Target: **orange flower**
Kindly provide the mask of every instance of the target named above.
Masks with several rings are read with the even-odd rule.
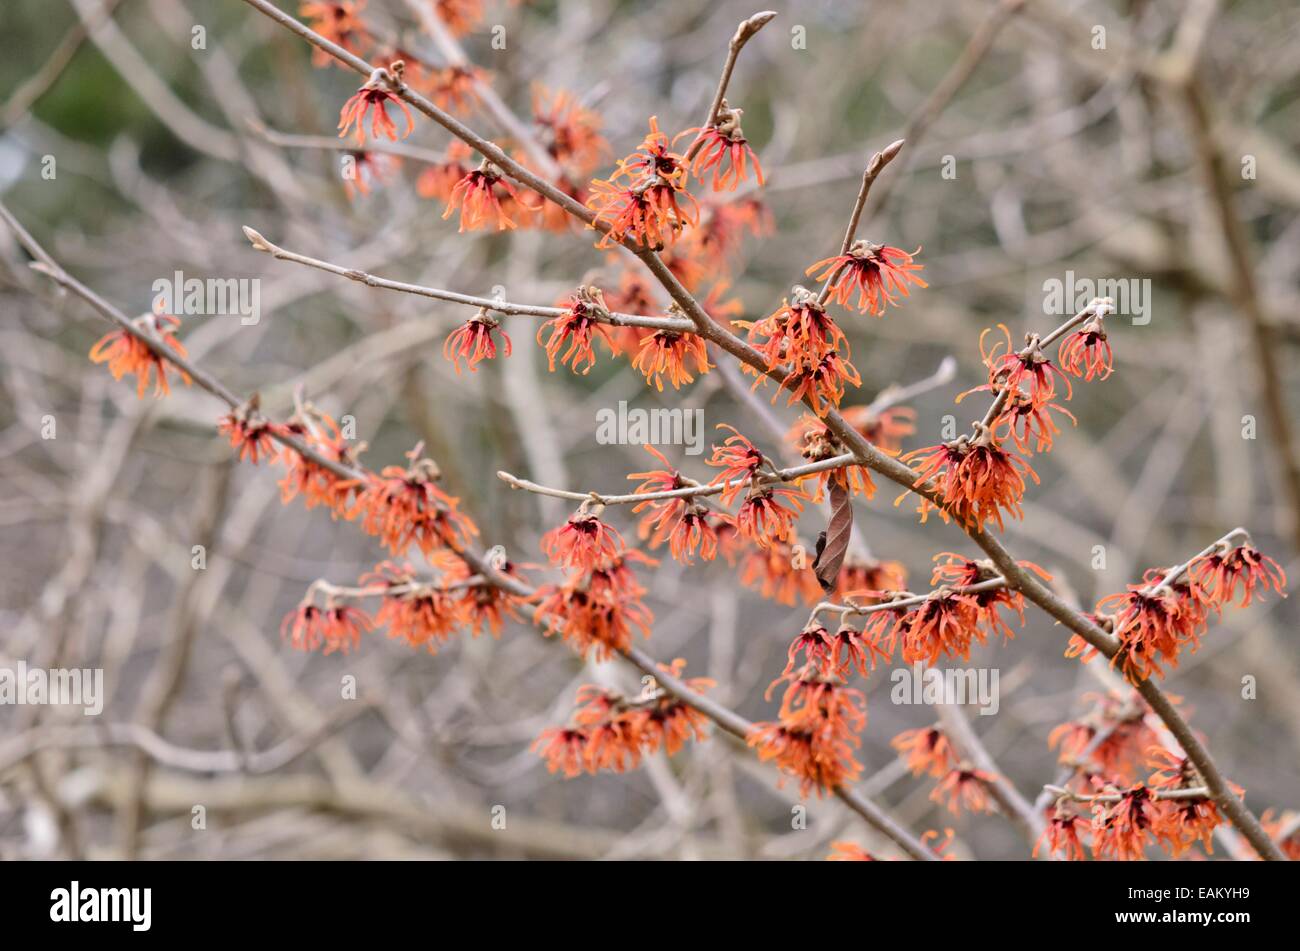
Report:
[[[1036,404],[1031,396],[1022,390],[1017,390],[1007,398],[1004,407],[993,423],[993,430],[1006,425],[1008,434],[1017,448],[1026,455],[1050,450],[1054,437],[1060,431],[1051,418],[1050,412],[1055,411],[1063,414],[1076,426],[1078,420],[1065,408],[1051,401]]]
[[[1089,382],[1096,378],[1104,381],[1113,371],[1113,354],[1099,315],[1090,319],[1063,340],[1058,349],[1059,367],[1063,371]]]
[[[706,374],[711,367],[703,338],[693,334],[684,334],[664,330],[660,330],[642,339],[640,349],[632,361],[632,366],[644,374],[648,383],[654,385],[659,392],[663,391],[663,376],[667,377],[675,389],[695,379],[686,365],[693,361],[697,373]]]
[[[573,94],[565,90],[552,91],[535,82],[532,88],[533,123],[538,130],[538,139],[557,164],[567,168],[576,176],[584,176],[600,163],[610,148],[600,133],[601,120],[598,114],[582,106]]]
[[[115,380],[121,380],[124,375],[131,374],[137,376],[137,394],[142,399],[152,376],[155,380],[154,395],[158,397],[171,394],[167,376],[169,361],[160,354],[160,350],[124,329],[116,329],[103,336],[89,351],[89,359],[94,363],[107,363],[109,371]],[[132,325],[138,330],[155,338],[181,358],[187,357],[187,351],[173,332],[181,323],[175,316],[147,314],[137,318]],[[183,370],[176,370],[186,386],[191,384],[190,376]]]
[[[458,114],[465,114],[473,110],[479,103],[479,83],[487,83],[487,73],[479,68],[467,65],[450,65],[445,67],[431,70],[417,85],[441,109]]]
[[[733,191],[739,183],[748,177],[747,163],[752,162],[758,186],[765,185],[762,169],[740,126],[743,110],[730,108],[724,99],[720,105],[716,121],[711,125],[689,129],[679,134],[678,138],[697,132],[687,154],[694,155],[692,170],[696,177],[703,179],[709,171],[713,171],[712,187],[714,191]]]
[[[588,733],[581,728],[547,728],[529,748],[538,752],[546,759],[549,772],[563,771],[566,778],[576,777],[585,769],[588,759]]]
[[[465,175],[452,189],[447,206],[442,216],[444,220],[460,209],[460,223],[458,231],[473,230],[486,226],[495,220],[497,230],[511,230],[518,227],[517,223],[508,216],[502,205],[502,198],[507,197],[528,211],[537,210],[523,203],[514,187],[490,161],[484,159],[478,168]],[[505,195],[498,194],[499,188]]]
[[[354,125],[358,145],[364,145],[366,140],[364,125],[367,114],[373,110],[370,129],[371,136],[377,138],[382,135],[394,141],[398,139],[397,128],[387,111],[387,105],[391,102],[397,105],[406,118],[406,128],[400,137],[404,138],[412,132],[414,120],[409,107],[390,89],[389,71],[379,68],[374,71],[371,76],[342,107],[338,126],[340,139],[345,137]]]
[[[713,452],[706,464],[723,469],[711,481],[711,486],[736,482],[722,490],[720,498],[724,504],[730,505],[746,485],[755,486],[755,478],[765,461],[763,454],[744,436],[728,424],[718,424],[717,428],[730,430],[733,435],[726,438],[721,446],[712,445]]]
[[[361,19],[361,14],[367,0],[338,0],[338,2],[308,2],[300,4],[299,13],[309,24],[313,30],[326,39],[363,58],[371,45],[372,40]],[[312,47],[312,61],[315,66],[324,66],[336,61],[333,56],[321,49]]]
[[[218,423],[218,433],[228,436],[232,447],[237,450],[241,461],[248,460],[257,465],[262,455],[273,461],[276,452],[273,435],[287,433],[286,428],[260,417],[257,413],[257,399],[255,395],[249,402],[221,418]]]
[[[614,356],[618,352],[606,326],[610,312],[606,306],[600,288],[582,284],[566,301],[568,309],[562,314],[543,323],[538,332],[537,341],[541,345],[541,337],[549,328],[550,334],[544,346],[548,359],[549,370],[554,371],[557,357],[562,365],[569,365],[574,372],[587,373],[595,363],[593,344],[597,336],[604,341]],[[562,356],[558,356],[567,341],[568,347]],[[586,364],[580,372],[579,364]]]
[[[801,567],[795,567],[796,560],[791,546],[788,542],[777,540],[770,543],[768,547],[755,549],[747,553],[741,572],[741,584],[759,591],[762,597],[792,606],[799,600],[811,604],[819,600],[823,592],[813,572],[808,566],[809,559],[805,558]]]
[[[1084,848],[1080,838],[1080,831],[1087,832],[1089,824],[1082,816],[1067,811],[1063,805],[1058,805],[1049,819],[1040,838],[1036,844],[1032,854],[1032,858],[1037,858],[1040,850],[1045,844],[1049,855],[1063,858],[1068,861],[1083,861],[1085,857]]]
[[[699,204],[684,190],[688,172],[684,157],[670,151],[667,137],[659,130],[656,117],[650,117],[650,130],[638,150],[618,162],[617,168],[610,179],[593,179],[587,205],[596,213],[596,222],[608,224],[609,230],[596,244],[603,248],[630,238],[644,247],[660,248],[676,239],[682,230],[698,222]],[[684,207],[678,203],[679,195],[690,204]]]
[[[920,473],[914,485],[919,488],[933,478],[941,510],[954,516],[962,523],[979,527],[990,520],[1003,530],[1003,512],[1019,519],[1022,514],[1020,503],[1025,488],[1024,474],[1037,481],[1037,475],[1024,459],[1005,451],[987,428],[977,423],[977,436],[973,439],[964,435],[953,441],[912,451],[902,457],[905,462],[917,461]],[[920,508],[923,517],[932,504],[924,499]]]
[[[835,593],[837,599],[853,598],[855,602],[865,604],[879,603],[884,593],[905,590],[907,582],[907,569],[899,562],[867,559],[850,552],[841,569]]]
[[[912,262],[920,248],[910,254],[898,248],[874,244],[861,239],[854,242],[847,253],[824,259],[813,264],[804,272],[810,276],[820,269],[815,279],[819,281],[831,281],[831,299],[848,308],[854,291],[858,292],[857,310],[880,317],[886,305],[897,305],[896,293],[908,297],[908,283],[921,288],[929,286],[916,274],[924,268]]]
[[[920,662],[932,665],[942,656],[968,660],[972,642],[985,643],[985,635],[978,625],[981,617],[979,604],[973,596],[955,593],[944,586],[927,596],[924,602],[908,614],[902,627],[902,658],[909,664]]]
[[[607,525],[598,517],[580,510],[565,523],[545,534],[541,540],[541,549],[556,566],[579,571],[591,571],[606,560],[617,557],[625,547],[622,537],[615,528]]]
[[[591,193],[586,203],[596,214],[595,222],[608,224],[608,230],[595,245],[601,249],[630,239],[642,247],[659,250],[676,239],[685,228],[698,222],[698,211],[695,201],[688,193],[680,192],[662,179],[655,178],[645,183],[632,185],[617,183],[612,180],[594,179],[591,183]],[[680,193],[690,202],[690,207],[681,207],[676,199]]]
[[[403,640],[410,647],[423,647],[433,655],[464,622],[457,598],[440,584],[419,581],[409,564],[400,565],[385,561],[361,578],[363,584],[381,584],[388,589],[375,616],[375,626],[388,628],[388,637]]]
[[[909,770],[915,775],[927,774],[936,778],[945,775],[956,765],[956,756],[945,734],[935,727],[903,731],[892,739],[891,745],[903,758]]]
[[[639,628],[644,636],[648,636],[653,615],[640,601],[646,590],[639,585],[626,561],[632,560],[654,564],[634,551],[626,551],[590,573],[574,573],[561,585],[544,585],[536,591],[537,606],[534,612],[534,622],[545,627],[545,636],[559,635],[583,657],[594,650],[594,657],[597,661],[608,659],[613,653],[624,651],[631,646],[634,628]]]
[[[454,36],[461,36],[473,30],[483,17],[483,9],[482,0],[433,0],[436,14]]]
[[[749,327],[748,340],[763,356],[769,368],[774,369],[788,363],[797,365],[820,361],[828,352],[837,350],[842,346],[846,355],[850,351],[844,334],[813,294],[805,288],[797,285],[792,292],[793,305],[787,297],[774,313],[759,321],[741,325]]]
[[[908,407],[895,407],[876,412],[869,406],[854,406],[840,409],[842,417],[867,440],[886,453],[896,454],[902,449],[902,439],[915,433],[915,411]]]
[[[832,641],[833,648],[829,672],[847,678],[855,668],[859,675],[865,677],[873,670],[877,661],[888,662],[892,655],[892,642],[886,647],[881,646],[881,632],[868,630],[860,631],[844,622],[837,630]]]
[[[741,537],[752,541],[761,547],[766,547],[774,541],[788,541],[793,538],[795,525],[802,510],[802,500],[808,499],[807,495],[800,490],[792,488],[756,488],[752,489],[741,506],[736,518],[736,524]]]
[[[826,423],[815,416],[806,414],[791,430],[788,436],[795,444],[803,457],[811,463],[834,459],[845,454],[847,450]],[[801,477],[795,481],[801,486],[808,481],[814,482],[813,502],[820,503],[826,487],[833,481],[852,494],[860,494],[869,499],[875,494],[875,486],[869,471],[864,466],[849,464]]]
[[[691,253],[710,274],[724,270],[742,245],[746,231],[756,236],[769,233],[773,230],[771,215],[763,204],[754,197],[720,203],[704,202],[697,226],[685,235],[676,247],[683,253]]]
[[[368,196],[372,185],[381,183],[393,177],[401,167],[401,158],[382,153],[362,151],[353,151],[348,154],[352,161],[351,168],[346,170],[343,180],[345,191],[350,200],[355,200],[358,195]]]
[[[569,779],[585,770],[593,774],[602,769],[612,769],[617,772],[638,766],[643,755],[662,749],[670,756],[680,751],[686,741],[703,739],[707,718],[683,701],[661,689],[647,690],[646,694],[635,700],[596,685],[585,685],[578,690],[578,704],[571,727],[545,730],[531,748],[546,758],[550,772],[563,771]],[[692,678],[685,681],[688,688],[699,693],[715,685],[709,678]],[[686,664],[679,658],[671,665],[659,665],[664,672],[680,678]]]
[[[1009,329],[1003,324],[998,324],[1004,339],[996,340],[990,348],[985,347],[985,338],[994,328],[986,328],[980,335],[980,349],[983,361],[989,373],[989,384],[978,389],[998,393],[1006,389],[1011,397],[1023,391],[1034,406],[1043,406],[1055,397],[1057,380],[1065,384],[1065,400],[1072,397],[1072,386],[1068,378],[1042,351],[1036,334],[1028,335],[1029,341],[1023,350],[1018,351],[1013,348]]]
[[[960,766],[951,770],[936,786],[930,796],[931,801],[946,805],[950,812],[958,815],[963,809],[972,813],[985,813],[993,811],[993,801],[989,793],[989,786],[996,781],[996,777],[989,773],[966,766]]]
[[[833,351],[825,354],[820,360],[794,365],[782,382],[782,387],[790,391],[787,405],[803,400],[809,403],[816,414],[823,415],[830,409],[838,406],[844,395],[847,383],[857,387],[861,385],[861,376],[852,364]],[[779,389],[772,399],[774,404],[780,393]]]
[[[824,676],[832,674],[835,670],[833,641],[829,631],[821,624],[813,619],[793,640],[787,651],[788,662],[781,675],[768,689],[769,696],[777,684],[782,682],[797,669],[809,666],[819,675]],[[801,652],[805,660],[801,663],[796,659]]]
[[[352,518],[350,496],[359,484],[358,480],[345,478],[286,446],[280,456],[286,467],[286,475],[279,481],[282,503],[287,504],[299,495],[303,496],[306,508],[311,509],[323,504],[337,517]],[[343,466],[352,467],[356,465],[355,450],[342,435],[335,421],[327,415],[309,407],[305,417],[296,416],[285,428],[288,433],[300,439],[322,456]]]
[[[1111,664],[1121,666],[1126,677],[1135,685],[1154,673],[1163,678],[1161,660],[1177,667],[1177,655],[1185,645],[1195,651],[1199,645],[1199,630],[1203,617],[1181,604],[1175,594],[1152,589],[1145,585],[1130,585],[1127,593],[1111,595],[1097,603],[1098,614],[1114,613],[1111,620],[1114,635],[1122,645]]]
[[[441,473],[431,459],[418,458],[421,446],[407,456],[413,461],[406,469],[396,466],[385,467],[379,475],[370,474],[347,517],[363,516],[362,527],[369,534],[380,536],[381,544],[397,556],[403,555],[414,542],[426,556],[442,546],[463,551],[470,537],[478,535],[478,529],[468,517],[458,510],[458,500],[441,491],[435,484]]]
[[[461,371],[459,362],[462,358],[471,372],[476,372],[478,363],[486,359],[495,359],[497,355],[497,345],[492,335],[500,328],[500,321],[483,311],[450,333],[444,344],[443,354],[452,364],[458,376]],[[504,347],[504,356],[509,357],[511,353],[511,341],[502,329],[501,334]]]
[[[1154,828],[1161,824],[1164,804],[1154,799],[1146,787],[1140,785],[1121,793],[1118,803],[1095,802],[1092,823],[1093,842],[1092,847],[1094,857],[1129,861],[1143,859],[1146,845],[1154,838]]]
[[[293,648],[312,652],[324,643],[324,653],[329,654],[337,650],[347,653],[359,644],[362,631],[370,631],[375,624],[359,609],[350,605],[328,604],[323,609],[309,602],[304,602],[286,616],[281,624],[281,635],[289,640]]]
[[[1196,562],[1191,569],[1195,584],[1204,589],[1213,603],[1227,606],[1236,596],[1236,589],[1240,582],[1242,589],[1239,606],[1247,607],[1255,596],[1256,588],[1273,591],[1285,597],[1286,576],[1282,568],[1271,558],[1263,554],[1249,543],[1224,548]]]
[[[468,163],[473,153],[469,146],[455,138],[446,149],[443,162],[429,165],[422,171],[416,182],[417,193],[422,197],[433,198],[446,202],[451,200],[452,193],[458,183],[472,171]]]

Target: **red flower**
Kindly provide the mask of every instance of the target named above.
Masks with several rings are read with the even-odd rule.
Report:
[[[761,596],[792,607],[798,599],[811,605],[822,597],[822,590],[813,572],[808,566],[809,559],[804,559],[801,567],[795,567],[796,561],[790,544],[783,541],[774,541],[766,548],[761,548],[748,552],[741,571],[741,584],[759,590]]]
[[[648,383],[654,385],[662,393],[664,375],[675,389],[686,383],[693,382],[694,378],[686,364],[694,361],[696,372],[706,374],[711,367],[703,338],[693,334],[684,334],[663,330],[644,337],[638,352],[632,360],[632,366],[644,374]]]
[[[1064,383],[1066,400],[1072,397],[1072,387],[1067,377],[1043,354],[1037,335],[1029,335],[1029,341],[1022,351],[1013,350],[1009,328],[999,323],[996,328],[1002,331],[1004,339],[995,341],[991,348],[985,349],[985,338],[994,328],[986,328],[980,335],[980,348],[983,361],[989,372],[989,384],[980,388],[996,393],[1006,390],[1011,397],[1025,390],[1033,406],[1041,406],[1051,401],[1056,394],[1055,385],[1058,380]]]
[[[668,139],[658,128],[656,117],[650,117],[650,131],[636,152],[619,161],[615,173],[608,179],[593,179],[587,205],[596,212],[596,222],[608,224],[609,230],[596,245],[603,248],[630,238],[644,247],[660,248],[675,239],[683,229],[698,222],[698,203],[685,190],[687,167],[683,157],[670,151]],[[690,203],[685,208],[678,203],[679,196]]]
[[[375,616],[375,626],[388,628],[388,637],[404,640],[409,647],[424,647],[430,654],[435,653],[464,622],[457,598],[440,584],[419,581],[410,564],[398,565],[392,562],[383,562],[361,579],[363,583],[383,585],[386,589],[381,605]]]
[[[1130,585],[1127,593],[1111,595],[1101,600],[1096,607],[1099,614],[1113,613],[1111,620],[1114,635],[1121,643],[1120,649],[1111,664],[1121,666],[1126,677],[1133,683],[1138,683],[1154,673],[1163,678],[1162,660],[1177,667],[1177,655],[1184,646],[1189,646],[1193,652],[1199,645],[1199,628],[1203,622],[1203,615],[1179,602],[1177,595],[1165,589],[1153,589],[1146,585]]]
[[[502,205],[502,196],[498,195],[497,188],[501,189],[507,197],[527,210],[534,210],[523,204],[513,186],[492,163],[485,159],[478,168],[465,175],[452,189],[447,206],[442,216],[444,220],[450,217],[456,210],[460,209],[460,223],[458,231],[476,230],[495,221],[497,230],[509,230],[517,228],[517,223],[508,216]]]
[[[866,439],[884,452],[895,455],[902,449],[902,439],[915,433],[915,411],[907,407],[895,407],[876,412],[869,406],[853,406],[840,409],[844,419]]]
[[[579,364],[586,364],[580,372],[586,374],[595,363],[593,344],[597,337],[602,338],[613,354],[618,352],[605,325],[610,317],[600,288],[583,284],[568,299],[566,312],[545,322],[538,330],[537,340],[540,345],[542,336],[549,327],[550,334],[544,346],[548,359],[549,370],[554,371],[557,357],[562,365],[569,365],[574,372],[579,372]],[[568,347],[562,356],[558,356],[567,341]]]
[[[458,139],[453,139],[446,149],[443,162],[428,165],[417,179],[416,186],[417,192],[421,197],[437,199],[446,202],[450,202],[453,191],[458,183],[472,171],[468,163],[473,153],[469,146]]]
[[[115,380],[121,380],[124,375],[131,374],[137,376],[137,393],[142,399],[153,375],[155,380],[154,395],[161,396],[171,394],[167,376],[169,362],[150,345],[123,329],[116,329],[103,336],[89,351],[89,359],[94,363],[107,363],[109,371]],[[173,332],[181,323],[174,315],[142,315],[134,322],[135,327],[161,340],[162,344],[183,358],[187,356],[187,351]],[[192,382],[185,371],[176,370],[187,387]]]
[[[372,137],[384,136],[395,141],[398,137],[397,128],[387,112],[387,104],[391,102],[397,105],[406,118],[407,126],[401,137],[405,138],[413,129],[413,117],[409,108],[390,88],[391,79],[387,70],[380,68],[374,71],[371,76],[344,105],[340,113],[339,137],[344,138],[355,124],[357,145],[364,145],[366,139],[364,125],[367,114],[373,109],[370,131]]]
[[[985,813],[993,811],[993,802],[988,789],[996,781],[996,777],[989,773],[966,766],[960,766],[953,769],[937,784],[930,797],[931,801],[946,805],[950,812],[958,815],[963,809],[972,813]]]
[[[606,560],[617,557],[626,545],[617,530],[607,525],[596,516],[587,514],[581,510],[564,524],[546,533],[541,540],[541,548],[551,561],[558,566],[579,571],[591,571]]]
[[[936,778],[945,775],[956,765],[956,756],[945,734],[935,727],[903,731],[892,739],[891,745],[903,758],[909,770],[915,775],[927,774]]]
[[[834,597],[841,599],[852,597],[856,603],[869,604],[880,603],[883,593],[905,590],[907,582],[907,571],[900,562],[865,559],[850,552],[841,568]]]
[[[274,459],[276,452],[273,435],[287,433],[286,429],[257,415],[257,396],[243,406],[237,408],[219,420],[218,432],[229,437],[232,448],[237,450],[241,461],[248,460],[256,465],[262,456]]]
[[[1256,588],[1271,590],[1285,597],[1286,575],[1278,563],[1248,543],[1231,547],[1224,547],[1192,565],[1191,574],[1195,583],[1202,588],[1213,602],[1219,605],[1227,605],[1233,601],[1239,582],[1242,588],[1239,606],[1247,607],[1255,596]]]
[[[828,353],[843,347],[846,357],[849,351],[846,337],[812,292],[797,285],[792,292],[793,305],[788,297],[774,313],[759,321],[741,325],[749,328],[748,339],[762,355],[771,370],[789,363],[796,365],[819,361]]]
[[[654,564],[634,551],[628,551],[588,574],[574,573],[561,586],[547,585],[538,588],[534,622],[545,626],[545,636],[558,634],[583,657],[593,650],[597,661],[608,659],[613,653],[625,651],[632,644],[633,628],[639,628],[644,636],[648,636],[653,616],[640,600],[645,592],[626,563],[629,559]]]
[[[1140,785],[1121,793],[1118,803],[1095,802],[1092,824],[1094,857],[1129,861],[1143,859],[1146,845],[1162,822],[1163,804],[1155,800],[1147,788]]]
[[[801,490],[790,488],[756,488],[752,489],[743,503],[736,517],[736,524],[741,537],[754,542],[761,547],[766,547],[774,541],[791,541],[794,534],[794,526],[802,509],[802,500],[809,498]]]
[[[444,343],[443,354],[452,364],[458,375],[462,372],[458,361],[464,359],[466,365],[472,372],[476,372],[478,363],[486,359],[495,359],[497,355],[497,345],[492,335],[500,328],[500,321],[482,311],[451,333]],[[504,356],[509,357],[511,353],[511,341],[503,329],[501,335],[504,347]]]
[[[610,147],[600,134],[601,120],[598,114],[582,106],[572,93],[562,90],[552,92],[536,82],[532,88],[533,123],[538,130],[538,139],[557,163],[571,170],[574,175],[585,175],[601,162]]]
[[[951,514],[964,524],[981,527],[990,520],[1003,530],[1003,511],[1018,519],[1022,514],[1020,502],[1025,489],[1024,474],[1037,481],[1037,475],[1025,460],[1005,451],[987,428],[977,424],[978,435],[973,439],[964,435],[953,441],[912,451],[901,458],[905,461],[918,461],[920,473],[914,485],[919,488],[933,478],[941,510]],[[924,499],[921,506],[922,518],[932,504]]]
[[[351,494],[360,483],[354,479],[346,478],[285,446],[280,458],[287,468],[285,476],[279,481],[282,503],[287,504],[299,495],[303,495],[306,508],[311,509],[324,504],[336,517],[352,518]],[[301,416],[297,416],[285,427],[286,431],[304,441],[320,455],[343,466],[352,467],[356,464],[354,449],[342,435],[335,421],[327,415],[309,406]]]
[[[713,171],[712,187],[714,191],[733,190],[748,176],[747,162],[752,162],[758,186],[765,184],[761,165],[743,133],[739,122],[744,110],[729,108],[724,98],[719,108],[716,121],[708,126],[689,129],[679,134],[678,139],[693,132],[697,134],[688,150],[688,155],[693,155],[692,170],[697,177],[703,179],[709,171]]]
[[[1095,378],[1105,380],[1113,370],[1113,353],[1103,327],[1101,315],[1097,314],[1063,340],[1058,349],[1059,366],[1062,371],[1089,381]]]
[[[403,555],[414,542],[426,556],[444,546],[459,551],[465,548],[470,537],[478,535],[478,529],[469,518],[458,510],[458,499],[448,496],[434,484],[441,474],[433,460],[418,458],[420,446],[409,455],[413,463],[407,468],[386,466],[379,475],[370,475],[349,516],[363,515],[362,528],[369,534],[379,536],[382,544],[397,556]]]
[[[300,650],[313,651],[323,644],[325,655],[341,649],[345,654],[359,643],[362,632],[371,630],[374,624],[360,609],[350,605],[327,604],[323,609],[307,601],[285,616],[281,626],[281,636],[288,639],[293,647]]]
[[[1049,855],[1063,858],[1068,861],[1082,861],[1085,857],[1083,845],[1080,839],[1080,831],[1087,832],[1089,826],[1087,821],[1080,815],[1066,811],[1063,805],[1057,805],[1032,853],[1032,858],[1037,858],[1041,848],[1046,844]]]
[[[717,428],[730,430],[733,435],[726,438],[721,446],[712,445],[713,452],[706,464],[723,469],[710,481],[712,485],[726,484],[720,495],[723,504],[730,505],[745,485],[754,486],[758,471],[765,461],[763,454],[744,436],[728,424],[718,424]]]
[[[338,0],[338,2],[308,2],[300,4],[299,13],[319,35],[363,58],[371,43],[371,38],[360,17],[367,0]],[[336,61],[333,56],[321,49],[312,47],[312,61],[314,66],[324,66]]]
[[[481,0],[433,0],[436,14],[454,36],[461,36],[471,31],[483,19],[483,8]]]
[[[895,294],[909,296],[908,283],[924,288],[929,285],[915,273],[923,269],[923,265],[912,263],[920,248],[910,254],[895,247],[873,244],[862,239],[854,242],[848,252],[818,261],[807,269],[806,274],[813,276],[815,271],[822,270],[814,278],[819,281],[831,281],[831,298],[846,307],[852,306],[850,301],[855,289],[858,293],[857,307],[860,312],[880,316],[886,305],[897,305]]]
[[[944,586],[929,594],[923,603],[907,614],[900,629],[902,633],[902,657],[908,664],[920,662],[932,665],[942,656],[968,660],[972,641],[985,642],[984,632],[980,629],[981,611],[979,603],[973,596],[955,593]]]
[[[441,109],[461,114],[471,111],[479,102],[478,84],[487,82],[487,75],[483,70],[467,65],[450,65],[443,68],[431,70],[417,85]]]

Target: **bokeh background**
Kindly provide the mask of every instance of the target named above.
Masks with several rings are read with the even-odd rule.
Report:
[[[730,92],[768,173],[773,234],[746,241],[730,285],[750,319],[770,313],[810,262],[836,251],[866,158],[897,137],[910,143],[876,186],[860,234],[921,253],[930,287],[881,319],[844,319],[864,386],[846,405],[927,377],[952,356],[955,378],[917,398],[915,447],[938,442],[947,413],[970,423],[954,395],[983,381],[977,338],[986,325],[1046,331],[1043,281],[1075,276],[1151,281],[1150,323],[1111,319],[1117,370],[1107,382],[1077,385],[1068,426],[1005,534],[1013,551],[1048,568],[1062,591],[1087,606],[1154,567],[1181,561],[1238,524],[1295,576],[1300,458],[1294,443],[1300,254],[1300,21],[1291,2],[826,2],[771,3],[780,15],[745,49]],[[145,401],[85,357],[108,325],[33,271],[7,228],[0,231],[0,662],[104,668],[108,699],[100,718],[57,707],[0,707],[0,857],[321,857],[822,858],[835,838],[894,853],[835,799],[808,801],[806,828],[791,828],[797,790],[723,736],[648,760],[636,773],[560,779],[527,747],[544,728],[565,723],[580,683],[637,686],[628,669],[586,663],[526,625],[424,654],[374,633],[350,656],[298,653],[280,640],[280,621],[317,577],[348,584],[386,555],[353,525],[280,502],[273,471],[236,463],[213,427],[223,408],[197,388]],[[370,466],[394,464],[420,439],[484,534],[518,561],[542,561],[537,538],[567,515],[569,503],[511,491],[494,477],[502,469],[557,487],[618,491],[647,461],[639,447],[597,445],[596,411],[617,406],[702,408],[707,429],[726,421],[778,452],[771,424],[713,372],[684,390],[657,393],[622,359],[605,359],[586,377],[547,372],[533,317],[506,321],[516,352],[459,377],[441,355],[441,341],[469,309],[374,289],[254,253],[239,229],[249,225],[288,249],[400,280],[548,305],[584,280],[621,272],[583,233],[463,234],[413,187],[421,162],[409,160],[365,196],[348,197],[336,150],[275,135],[333,137],[338,108],[359,83],[349,70],[312,67],[308,45],[236,0],[6,0],[0,32],[0,199],[65,268],[132,315],[149,309],[153,281],[173,275],[261,279],[261,322],[191,319],[180,335],[199,363],[282,419],[298,386],[333,415],[352,414]],[[638,144],[650,114],[674,132],[701,121],[734,25],[757,9],[743,2],[486,2],[484,20],[460,42],[510,109],[527,116],[531,83],[570,90],[602,115],[613,158]],[[1300,805],[1300,671],[1294,602],[1275,599],[1224,616],[1166,683],[1255,811]],[[647,650],[720,682],[712,694],[755,720],[774,715],[763,696],[807,610],[762,600],[723,562],[686,570],[670,561],[646,576],[656,620]],[[1014,641],[977,650],[971,664],[1000,670],[1000,713],[970,720],[1007,776],[1032,799],[1057,770],[1047,732],[1086,710],[1099,681],[1063,654],[1065,633],[1034,612]],[[888,740],[936,718],[932,708],[892,705],[886,673],[869,680],[863,790],[916,830],[954,828],[960,857],[1024,858],[1030,846],[1003,817],[949,817],[897,763]],[[922,527],[886,484],[856,515],[872,553],[903,562],[922,591],[935,552],[973,552],[961,532],[933,520]],[[435,63],[446,53],[418,25],[419,0],[369,0],[371,22]],[[406,144],[439,152],[449,135],[423,119]],[[123,742],[132,724],[151,726],[162,745]],[[799,528],[808,543],[823,525],[814,509]],[[478,110],[469,124],[497,137],[492,116]],[[704,479],[703,458],[668,455]],[[342,678],[356,677],[359,700],[341,698]],[[768,412],[782,428],[797,417],[780,404]],[[208,550],[206,570],[191,568],[195,544]],[[1243,677],[1257,678],[1257,698],[1242,699]]]

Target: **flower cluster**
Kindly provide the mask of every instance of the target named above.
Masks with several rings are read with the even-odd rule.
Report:
[[[136,319],[133,325],[144,336],[160,342],[156,344],[149,343],[138,334],[121,329],[111,331],[98,340],[89,353],[89,359],[94,363],[107,363],[109,371],[115,380],[120,380],[126,375],[134,375],[137,379],[137,395],[142,399],[153,378],[155,396],[159,397],[170,394],[168,374],[174,367],[158,347],[165,347],[183,359],[187,355],[187,351],[174,332],[180,325],[180,319],[166,314],[146,314]],[[175,370],[187,387],[191,382],[189,375],[182,370]]]
[[[687,741],[703,739],[707,718],[681,699],[651,682],[639,698],[631,699],[617,692],[593,685],[584,685],[577,693],[578,706],[568,727],[546,729],[531,746],[545,758],[549,772],[562,772],[569,779],[585,771],[593,774],[603,769],[619,772],[638,766],[643,756],[663,749],[668,756],[676,754]],[[694,693],[701,694],[716,684],[709,678],[690,678],[683,682]],[[686,664],[680,657],[670,665],[659,665],[664,672],[680,680]]]
[[[1109,595],[1098,602],[1093,620],[1119,642],[1111,663],[1121,668],[1129,682],[1138,683],[1152,675],[1164,677],[1164,664],[1176,668],[1181,651],[1196,652],[1211,616],[1232,603],[1240,587],[1239,605],[1246,606],[1260,591],[1269,590],[1285,596],[1285,574],[1275,561],[1259,552],[1248,540],[1233,544],[1233,534],[1220,541],[1212,552],[1172,571],[1148,569],[1141,584],[1129,585],[1126,592]],[[1066,655],[1090,660],[1097,651],[1076,634],[1072,639]]]
[[[534,622],[542,626],[547,637],[558,634],[582,657],[592,652],[599,661],[631,647],[634,629],[649,637],[653,615],[641,600],[646,591],[637,580],[631,564],[653,565],[657,563],[636,550],[627,549],[617,531],[595,516],[580,510],[575,516],[543,537],[542,548],[556,565],[570,569],[563,583],[542,585],[535,594]]]
[[[797,779],[803,798],[813,791],[819,796],[858,779],[862,769],[853,752],[860,744],[859,736],[866,723],[865,697],[860,691],[846,686],[836,678],[823,678],[812,669],[804,669],[781,678],[788,683],[775,722],[755,723],[746,741],[763,761],[772,761],[784,775]]]

